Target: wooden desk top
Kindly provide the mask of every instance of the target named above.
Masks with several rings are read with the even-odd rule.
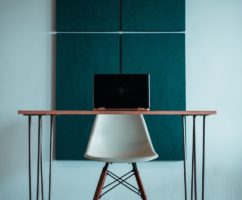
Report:
[[[20,110],[19,109],[18,114],[25,115],[88,115],[107,114],[123,114],[136,115],[140,114],[147,115],[184,115],[186,116],[201,115],[199,116],[214,115],[218,113],[215,111],[175,111],[155,110]]]

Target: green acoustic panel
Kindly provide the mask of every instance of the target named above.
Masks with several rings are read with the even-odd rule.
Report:
[[[119,0],[56,0],[56,30],[65,32],[88,31],[117,31],[119,28]]]
[[[186,106],[185,101],[185,34],[123,34],[122,42],[123,54],[122,53],[123,61],[123,73],[149,73],[151,85],[150,91],[151,95],[150,97],[151,107],[152,110],[160,109],[161,110],[185,110]],[[159,160],[183,160],[183,155],[182,150],[183,146],[182,141],[182,126],[181,117],[171,116],[145,116],[148,128],[155,148],[159,156]]]
[[[119,34],[57,34],[56,53],[56,110],[68,110],[93,109],[93,77],[94,73],[119,73]],[[83,159],[83,155],[85,151],[94,116],[59,116],[56,120],[56,159],[67,160],[74,160]]]
[[[185,31],[185,0],[122,0],[122,29],[125,31]]]

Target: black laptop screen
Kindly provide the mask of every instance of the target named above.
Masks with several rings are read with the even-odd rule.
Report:
[[[137,108],[145,109],[149,109],[150,105],[149,84],[149,74],[94,74],[94,108],[97,109],[103,108],[108,109],[139,109]]]

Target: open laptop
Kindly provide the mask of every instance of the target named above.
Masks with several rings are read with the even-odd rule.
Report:
[[[118,109],[127,110],[150,110],[150,78],[149,74],[94,74],[94,109],[102,109],[120,110]]]

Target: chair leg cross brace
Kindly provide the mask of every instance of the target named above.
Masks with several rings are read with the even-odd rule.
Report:
[[[113,189],[119,185],[121,184],[135,193],[139,195],[140,195],[139,189],[135,187],[126,181],[127,180],[133,176],[134,176],[133,170],[129,172],[121,177],[119,177],[113,173],[109,171],[107,175],[109,175],[112,179],[113,177],[114,181],[102,188],[104,189],[109,186],[110,186],[115,183],[118,182],[118,183],[109,189],[109,190],[102,194],[102,196],[109,191]],[[128,176],[129,177],[123,178],[129,174],[132,174]]]
[[[132,163],[133,169],[127,173],[120,177],[108,170],[109,163],[106,163],[102,171],[96,190],[93,200],[99,200],[103,196],[113,189],[119,185],[123,185],[124,186],[141,197],[143,200],[147,200],[147,199],[141,179],[139,175],[139,174],[136,163]],[[132,177],[133,176],[135,176],[137,183],[137,184],[139,188],[137,188],[131,184],[127,182],[128,179]],[[105,181],[107,176],[109,176],[115,180],[105,186],[104,185]],[[106,191],[102,193],[102,192],[104,189],[108,189]]]

